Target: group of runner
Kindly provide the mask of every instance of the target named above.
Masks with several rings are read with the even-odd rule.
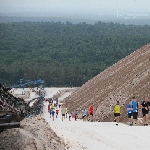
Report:
[[[48,107],[48,111],[50,115],[50,118],[52,118],[54,122],[54,119],[56,114],[56,118],[57,118],[60,111],[60,106],[61,108],[62,121],[64,121],[64,119],[68,117],[70,122],[73,117],[76,122],[78,117],[79,111],[77,110],[73,111],[75,112],[70,112],[65,105],[66,104],[59,105],[61,104],[56,103],[55,100],[53,100],[52,98],[50,99],[45,100],[49,102]],[[93,105],[89,107],[89,110],[84,109],[81,111],[82,115],[83,121],[91,121],[91,122],[93,121],[93,117],[94,109]]]
[[[80,114],[81,112],[82,116],[83,121],[88,121],[93,122],[93,118],[94,110],[93,104],[87,109],[84,108],[80,113],[79,110],[75,110],[74,112],[70,112],[67,108],[65,104],[62,104],[62,107],[59,103],[58,105],[58,101],[54,102],[54,101],[52,98],[50,102],[49,100],[48,111],[50,114],[50,118],[52,117],[54,122],[55,115],[56,113],[56,118],[57,118],[60,111],[60,106],[61,108],[62,121],[64,121],[64,119],[68,117],[70,122],[73,117],[76,122],[77,120],[79,112]],[[150,107],[150,103],[148,97],[145,97],[144,101],[140,104],[136,97],[134,95],[131,101],[128,103],[126,107],[127,109],[127,115],[129,123],[130,126],[137,125],[137,121],[140,108],[142,110],[143,120],[143,124],[144,126],[148,126],[149,122],[149,115],[148,117]],[[117,126],[120,121],[120,117],[122,110],[121,111],[121,106],[118,100],[117,103],[114,108],[114,115],[116,124]]]
[[[51,117],[53,120],[54,121],[54,117],[56,113],[56,119],[58,116],[59,110],[61,105],[58,105],[58,99],[57,99],[49,98],[51,99],[47,99],[45,100],[49,102],[48,107],[48,111],[50,115],[50,119]]]
[[[93,122],[93,118],[94,108],[92,104],[89,108],[89,110],[85,109],[84,109],[81,111],[82,115],[83,122],[84,121],[89,121]],[[68,110],[69,117],[69,121],[71,121],[71,119],[70,118],[74,116],[75,121],[77,121],[78,115],[80,113],[79,110],[75,110],[73,113]],[[63,117],[65,114],[64,115],[65,111],[65,104],[64,104],[61,109],[62,116],[62,120],[63,122]],[[67,111],[66,114],[67,116]]]
[[[149,118],[148,114],[149,116],[150,103],[148,97],[145,97],[144,101],[140,104],[136,97],[134,95],[131,101],[130,99],[130,101],[127,105],[126,107],[127,109],[127,115],[129,123],[130,126],[134,126],[132,125],[136,126],[137,124],[137,122],[139,111],[140,108],[142,110],[143,120],[143,124],[144,126],[148,126],[149,122]],[[121,108],[121,107],[119,103],[119,101],[117,101],[117,103],[114,108],[114,115],[116,123],[117,126],[120,120]]]

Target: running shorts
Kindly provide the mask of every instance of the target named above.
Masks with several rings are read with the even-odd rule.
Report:
[[[120,116],[120,113],[114,113],[114,117]]]
[[[133,112],[133,119],[137,119],[138,113],[139,112]]]
[[[150,111],[142,111],[143,117],[147,115],[146,114],[150,113],[148,112]]]
[[[84,118],[87,116],[85,115],[83,116],[81,117]]]
[[[131,118],[133,115],[133,113],[128,113],[128,118]]]
[[[65,116],[65,114],[62,114],[62,116]]]
[[[93,116],[93,113],[91,111],[90,114],[91,115]]]

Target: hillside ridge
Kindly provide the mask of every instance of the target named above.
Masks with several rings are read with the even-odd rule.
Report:
[[[119,100],[121,105],[123,109],[121,117],[122,120],[125,121],[127,117],[126,116],[126,105],[132,97],[133,95],[137,96],[138,100],[141,102],[145,96],[149,97],[150,83],[150,43],[148,43],[148,44],[130,54],[113,65],[109,67],[99,74],[81,86],[82,87],[65,99],[65,102],[70,111],[74,111],[76,109],[80,110],[84,108],[88,108],[93,102],[93,104],[95,108],[95,117],[94,115],[95,120],[102,121],[112,121],[114,117],[113,116],[113,108],[116,103],[117,100]]]

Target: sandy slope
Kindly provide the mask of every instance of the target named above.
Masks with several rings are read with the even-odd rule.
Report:
[[[0,150],[57,150],[65,150],[65,144],[63,140],[57,136],[44,119],[39,116],[35,116],[37,117],[26,118],[22,121],[21,122],[21,128],[19,128],[9,129],[0,133]]]
[[[63,94],[59,99],[59,101],[63,101],[62,100],[70,95],[71,95],[72,92],[67,92]]]

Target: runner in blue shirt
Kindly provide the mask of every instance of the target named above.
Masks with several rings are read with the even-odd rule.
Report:
[[[54,117],[55,113],[54,109],[52,108],[51,112],[53,120],[54,122]]]
[[[132,103],[133,119],[133,125],[137,125],[137,124],[138,110],[140,106],[140,104],[136,98],[137,97],[133,96]]]
[[[127,105],[127,109],[129,122],[130,126],[134,125],[133,124],[133,117],[132,104],[131,99],[130,101]]]
[[[82,110],[82,115],[83,121],[86,121],[87,117],[86,119],[87,114],[87,110],[85,109]]]

